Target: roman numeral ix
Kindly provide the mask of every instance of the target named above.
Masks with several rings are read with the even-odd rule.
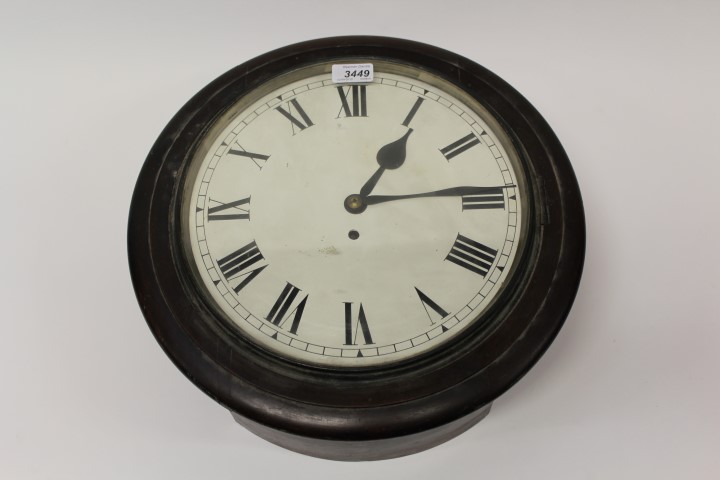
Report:
[[[243,207],[244,205],[248,205],[250,202],[250,197],[245,198],[228,203],[224,203],[210,199],[210,202],[217,203],[220,205],[208,208],[208,221],[245,219],[249,219],[250,217],[249,207]]]
[[[497,250],[493,249],[460,234],[458,234],[457,238],[446,258],[449,261],[479,275],[485,277],[492,265],[497,255]]]

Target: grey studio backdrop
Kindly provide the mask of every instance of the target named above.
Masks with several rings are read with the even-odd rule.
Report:
[[[141,478],[424,478],[713,479],[720,475],[720,387],[716,370],[720,362],[718,219],[720,100],[719,5],[709,1],[568,2],[374,1],[241,2],[86,2],[71,0],[64,2],[0,2],[0,132],[4,186],[0,191],[3,208],[1,291],[3,309],[0,338],[0,479]],[[142,163],[159,132],[185,101],[219,74],[261,53],[298,41],[342,34],[388,35],[424,42],[457,52],[493,70],[521,92],[540,110],[566,147],[582,189],[588,229],[585,272],[575,305],[557,340],[533,370],[495,404],[492,413],[469,432],[430,451],[395,460],[358,464],[323,461],[285,451],[257,438],[234,423],[228,412],[200,392],[174,367],[151,336],[135,300],[128,273],[125,240],[130,197]]]

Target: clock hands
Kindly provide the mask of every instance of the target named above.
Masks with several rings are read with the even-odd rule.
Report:
[[[397,169],[404,164],[406,156],[406,147],[407,139],[414,129],[410,128],[402,137],[381,147],[376,156],[379,167],[361,188],[359,194],[351,194],[345,200],[344,204],[347,211],[354,214],[362,213],[368,206],[399,200],[416,198],[490,195],[500,193],[503,188],[515,187],[515,185],[509,185],[485,187],[464,186],[449,188],[428,192],[400,195],[369,195],[372,191],[385,171]]]
[[[376,172],[371,177],[362,187],[359,194],[361,198],[365,198],[370,194],[382,175],[387,170],[393,170],[398,168],[403,165],[406,155],[406,147],[407,139],[414,129],[410,128],[400,139],[391,142],[380,148],[376,156],[377,161],[380,166]]]
[[[501,189],[517,187],[513,184],[508,185],[494,186],[464,186],[442,189],[434,191],[411,194],[397,195],[370,195],[366,197],[361,197],[358,195],[350,195],[345,202],[345,207],[349,213],[357,214],[362,212],[366,209],[368,205],[374,205],[399,200],[418,198],[441,197],[475,197],[480,196],[490,202],[492,195],[501,195]]]
[[[406,157],[406,146],[407,140],[413,129],[410,128],[402,137],[385,145],[379,149],[376,157],[379,167],[376,171],[366,182],[361,188],[359,194],[352,194],[347,197],[344,202],[344,206],[349,213],[358,214],[364,211],[367,206],[363,199],[368,197],[383,174],[387,170],[393,170],[398,168],[403,165]]]
[[[478,195],[498,193],[499,189],[515,187],[515,185],[502,185],[504,186],[483,187],[463,186],[444,189],[435,191],[412,194],[400,195],[373,195],[363,198],[364,205],[373,205],[386,202],[405,199],[431,197],[446,197],[455,196]]]

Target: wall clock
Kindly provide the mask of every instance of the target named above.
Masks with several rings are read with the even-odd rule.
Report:
[[[240,65],[212,82],[182,107],[153,146],[138,179],[129,215],[129,261],[137,298],[151,330],[167,354],[191,381],[230,411],[238,422],[271,442],[305,454],[340,460],[366,460],[396,457],[427,449],[463,432],[486,415],[493,400],[513,385],[545,352],[569,312],[581,275],[585,242],[583,210],[579,190],[568,159],[554,133],[530,103],[496,75],[461,56],[424,44],[382,37],[342,37],[317,40],[284,47]]]

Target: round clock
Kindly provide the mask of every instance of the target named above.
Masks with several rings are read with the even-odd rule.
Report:
[[[231,411],[237,421],[268,441],[302,453],[331,459],[364,460],[398,457],[432,447],[466,430],[488,413],[491,403],[529,370],[553,340],[571,307],[581,276],[585,239],[581,196],[569,162],[553,132],[527,100],[494,74],[457,54],[419,43],[380,37],[338,37],[291,45],[251,60],[219,77],[190,100],[170,122],[151,150],[139,178],[131,206],[128,237],[131,273],[140,306],[155,337],[178,368],[204,392]]]

